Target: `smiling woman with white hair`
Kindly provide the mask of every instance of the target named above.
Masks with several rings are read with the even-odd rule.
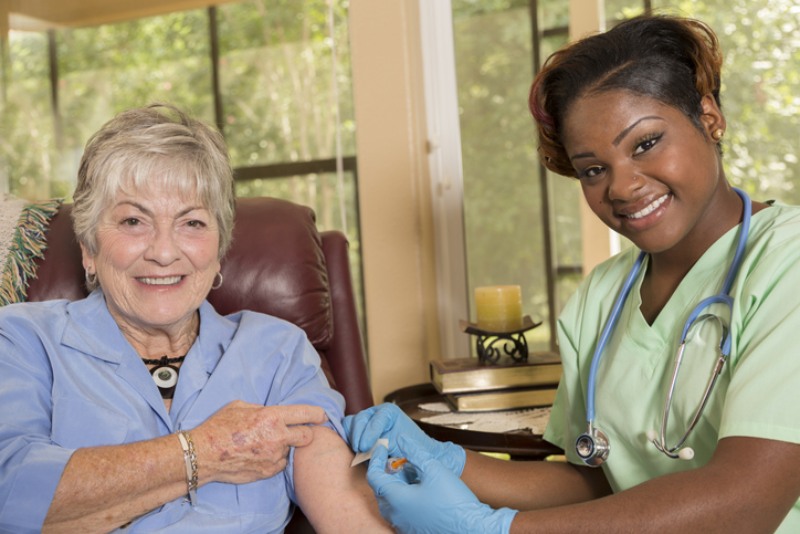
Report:
[[[349,464],[353,456],[342,437],[343,398],[327,384],[317,354],[300,328],[274,317],[247,311],[221,317],[206,300],[209,291],[223,283],[219,264],[231,242],[234,214],[233,177],[221,134],[171,106],[155,105],[120,113],[90,139],[81,162],[72,213],[90,295],[83,300],[12,304],[0,309],[0,503],[0,532],[100,532],[123,528],[132,532],[281,532],[289,520],[293,502],[302,504],[307,517],[319,530],[375,532],[386,528],[363,477],[353,477]],[[312,473],[325,478],[325,486],[308,476]]]

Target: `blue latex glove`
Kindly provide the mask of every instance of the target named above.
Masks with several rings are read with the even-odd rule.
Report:
[[[407,463],[403,473],[391,474],[386,472],[388,450],[380,445],[373,454],[367,471],[367,479],[377,498],[381,515],[400,533],[465,534],[508,533],[517,511],[508,508],[494,509],[480,502],[464,483],[446,467],[424,450],[416,448],[412,442],[401,441],[400,446],[415,472],[412,477],[408,472],[409,468]]]
[[[404,455],[398,448],[398,438],[403,435],[407,440],[415,442],[419,448],[426,450],[429,454],[441,462],[457,476],[462,474],[466,460],[466,454],[463,448],[451,442],[440,442],[428,436],[397,405],[390,403],[385,403],[380,405],[368,408],[355,415],[345,417],[343,422],[345,431],[352,449],[356,452],[362,452],[369,451],[379,438],[387,438],[389,442],[389,452],[392,456],[399,457]]]

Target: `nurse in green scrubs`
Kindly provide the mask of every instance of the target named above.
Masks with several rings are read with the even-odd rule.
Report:
[[[529,104],[537,125],[541,160],[551,171],[578,179],[589,208],[610,228],[625,237],[635,246],[601,264],[584,280],[558,319],[558,337],[564,372],[545,438],[565,450],[567,462],[512,462],[493,459],[428,437],[394,405],[380,405],[345,420],[353,450],[369,450],[380,437],[389,439],[389,448],[379,447],[371,459],[368,477],[384,516],[401,532],[755,532],[800,532],[800,355],[795,348],[800,327],[800,208],[753,201],[749,232],[742,228],[748,197],[739,195],[726,178],[722,146],[728,126],[720,102],[722,56],[715,33],[701,21],[646,14],[565,47],[551,56],[533,83]],[[590,383],[594,389],[591,424],[608,438],[608,457],[586,465],[575,444],[586,431]],[[674,393],[664,409],[684,326],[699,301],[726,292],[732,304],[714,303],[704,308],[689,334]],[[609,332],[593,381],[589,378],[596,347],[616,301],[620,303],[617,323]],[[726,334],[731,351],[702,410],[698,410]],[[399,474],[388,474],[383,466],[388,455],[407,457],[414,468]],[[743,251],[728,290],[722,291],[742,235]],[[642,267],[632,275],[629,295],[619,298],[624,282],[641,251]]]

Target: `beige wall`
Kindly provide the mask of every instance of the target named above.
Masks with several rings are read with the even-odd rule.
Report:
[[[425,123],[417,0],[350,0],[351,53],[356,122],[362,250],[371,380],[376,401],[382,400],[385,394],[395,389],[427,380],[427,362],[438,346],[436,317],[430,189],[425,148]]]

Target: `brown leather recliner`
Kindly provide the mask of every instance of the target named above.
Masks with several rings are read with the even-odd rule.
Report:
[[[244,309],[254,310],[283,318],[303,328],[321,357],[323,368],[332,386],[345,396],[347,414],[355,413],[374,404],[368,379],[365,354],[358,322],[348,258],[348,244],[344,235],[337,231],[317,232],[313,210],[281,199],[261,197],[237,199],[237,205],[233,243],[222,262],[223,285],[207,298],[219,313],[224,314]],[[34,301],[61,298],[76,300],[87,295],[80,250],[74,236],[70,214],[71,205],[63,205],[50,222],[44,259],[37,260],[37,277],[29,283],[27,300]],[[310,527],[300,513],[295,515],[286,532],[308,532]]]

